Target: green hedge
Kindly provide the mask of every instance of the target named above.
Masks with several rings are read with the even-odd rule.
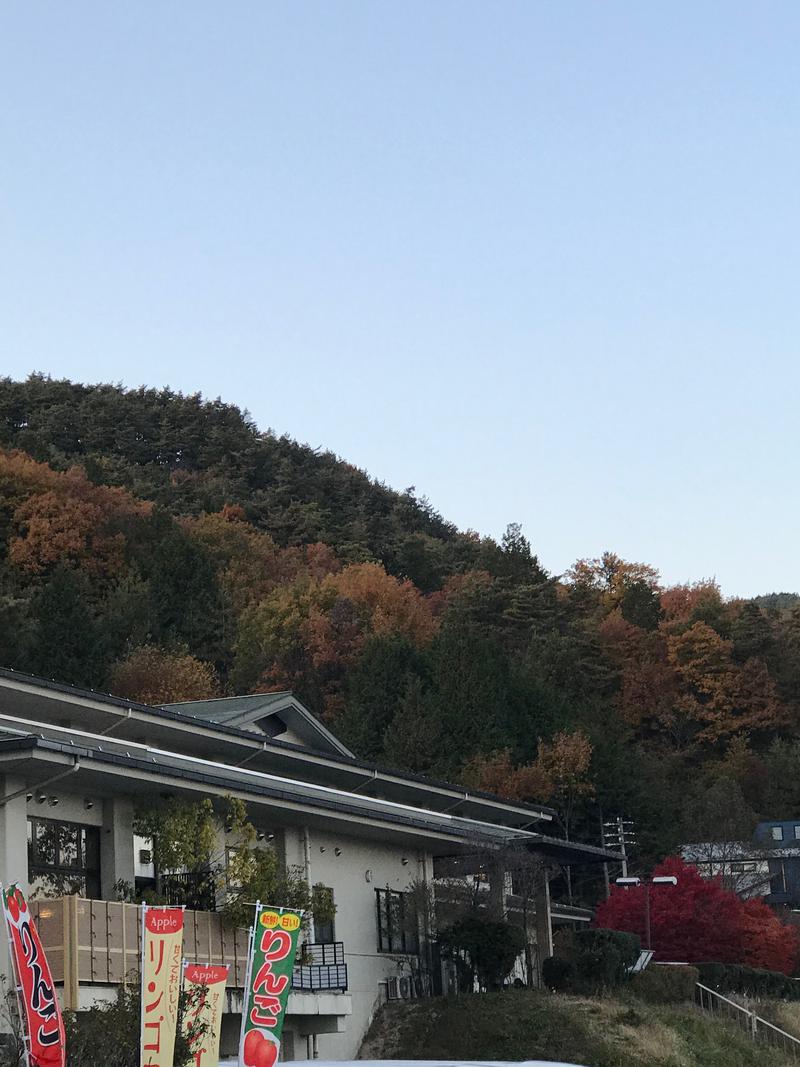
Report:
[[[588,929],[572,933],[570,937],[560,939],[559,954],[543,963],[543,980],[548,987],[560,990],[572,989],[578,992],[591,993],[618,986],[629,980],[629,970],[637,960],[640,952],[640,940],[636,935],[624,932],[602,929]]]
[[[617,987],[629,979],[629,970],[639,956],[640,942],[636,935],[605,929],[589,929],[576,932],[574,940],[578,987],[587,992]]]
[[[631,967],[636,963],[641,951],[641,945],[640,938],[633,933],[599,928],[592,928],[576,931],[574,937],[576,949],[579,955],[612,951],[618,954],[622,963],[625,968]]]
[[[711,962],[696,964],[701,983],[723,994],[733,992],[756,996],[792,1000],[800,1000],[800,981],[787,977],[781,973],[753,968],[743,965],[724,964]]]
[[[693,999],[695,995],[695,988],[700,976],[697,967],[685,965],[658,965],[652,964],[643,971],[632,976],[631,990],[637,997],[652,1003],[677,1003]]]

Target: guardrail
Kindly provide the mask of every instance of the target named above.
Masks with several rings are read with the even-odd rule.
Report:
[[[778,1047],[791,1056],[793,1062],[800,1061],[800,1040],[729,998],[702,984],[696,983],[697,1001],[700,1007],[712,1014],[721,1015],[731,1018],[755,1040],[762,1040],[774,1047]]]

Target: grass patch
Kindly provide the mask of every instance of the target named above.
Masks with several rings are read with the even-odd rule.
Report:
[[[650,1006],[615,998],[591,998],[522,991],[386,1005],[374,1022],[362,1048],[361,1058],[479,1060],[556,1060],[595,1067],[781,1067],[786,1063],[785,1056],[750,1038],[731,1023],[711,1018],[692,1005]]]

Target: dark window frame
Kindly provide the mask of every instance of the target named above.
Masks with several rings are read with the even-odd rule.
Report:
[[[410,900],[410,893],[389,889],[376,889],[377,944],[378,952],[384,954],[419,955],[419,937],[416,927],[416,911],[411,901],[411,908],[407,907]]]
[[[314,921],[314,943],[319,944],[332,944],[336,941],[335,928],[335,909],[334,888],[327,886],[319,887],[330,895],[330,903],[332,915],[331,919],[325,922],[320,922]]]
[[[32,884],[38,880],[51,883],[54,895],[63,895],[76,892],[89,899],[100,899],[101,894],[100,827],[58,819],[30,816],[28,820],[28,879]],[[43,855],[42,842],[44,835],[52,832],[51,847],[55,862]],[[62,852],[68,847],[71,840],[75,846],[75,862],[64,862]]]

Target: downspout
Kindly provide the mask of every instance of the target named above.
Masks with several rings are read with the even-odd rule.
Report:
[[[236,764],[234,766],[238,768],[246,765],[250,761],[267,750],[267,743],[263,741],[261,747],[255,750]]]
[[[311,844],[309,827],[306,824],[303,828],[303,846],[305,877],[310,897],[312,891],[311,872]],[[315,935],[314,920],[313,912],[311,914],[309,935],[310,939],[310,943],[313,943]]]
[[[65,778],[76,772],[80,767],[80,758],[76,757],[72,766],[66,770],[50,778],[36,784],[35,788],[41,789]],[[0,807],[4,807],[5,805],[30,791],[30,787],[26,785],[12,793],[4,796],[0,796]]]
[[[108,735],[118,728],[117,727],[129,721],[132,716],[132,709],[128,707],[124,716],[119,717],[109,726],[100,732],[100,735]]]
[[[351,790],[352,793],[356,793],[375,782],[379,778],[379,773],[377,770],[373,770],[367,778],[360,784]]]

